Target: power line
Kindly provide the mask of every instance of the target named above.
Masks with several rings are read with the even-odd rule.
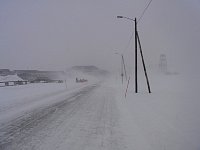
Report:
[[[146,11],[150,5],[152,1],[153,0],[150,0],[148,4],[145,8],[140,17],[139,18],[137,23],[139,23],[139,22],[142,18],[144,15]]]
[[[127,44],[123,52],[124,54],[126,52],[130,45],[134,34],[134,31],[132,31],[131,35]]]
[[[138,24],[139,22],[143,17],[146,11],[152,2],[154,0],[150,0],[149,2],[143,11],[137,22]],[[132,37],[133,39],[134,31],[132,31],[131,35],[127,44],[124,51],[122,52],[125,53],[129,47],[131,43]]]
[[[130,45],[134,34],[134,31],[132,31],[131,35],[127,44],[122,54],[124,54],[126,52]],[[138,24],[139,22],[143,17],[146,11],[152,2],[154,0],[150,0],[146,7],[144,9],[142,13],[137,22]]]

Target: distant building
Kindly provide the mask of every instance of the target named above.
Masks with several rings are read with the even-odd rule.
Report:
[[[0,76],[0,87],[5,86],[6,86],[21,85],[26,84],[29,82],[27,81],[26,81],[20,78],[19,76],[15,75],[8,75],[6,76]]]

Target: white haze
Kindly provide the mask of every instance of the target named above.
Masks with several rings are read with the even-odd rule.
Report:
[[[57,70],[62,70],[73,65],[95,65],[105,69],[116,70],[119,66],[119,57],[113,53],[117,51],[124,54],[129,68],[133,68],[134,62],[134,39],[132,39],[128,48],[126,49],[127,44],[133,30],[134,25],[131,21],[123,19],[117,19],[116,16],[121,15],[132,18],[139,17],[149,0],[65,0],[0,0],[0,68],[21,69],[34,69]],[[192,68],[198,67],[199,61],[200,17],[200,0],[153,0],[150,6],[138,26],[147,65],[157,65],[159,60],[159,56],[163,53],[167,55],[168,63],[174,70],[182,72],[191,72]]]

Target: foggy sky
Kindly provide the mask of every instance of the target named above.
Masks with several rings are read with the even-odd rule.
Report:
[[[130,46],[126,49],[127,44],[129,40],[134,27],[133,22],[123,19],[117,19],[116,16],[121,15],[132,18],[140,16],[144,8],[150,0],[0,0],[0,68],[21,69],[61,70],[74,65],[96,65],[102,68],[109,69],[117,69],[119,62],[119,56],[115,55],[114,52],[124,53],[126,60],[130,69],[134,63],[134,39],[131,40]],[[150,6],[138,26],[138,28],[144,52],[146,63],[150,65],[157,65],[159,60],[159,55],[163,53],[167,55],[168,64],[174,68],[185,69],[189,69],[193,67],[198,67],[200,54],[199,50],[200,36],[200,0],[153,0]]]

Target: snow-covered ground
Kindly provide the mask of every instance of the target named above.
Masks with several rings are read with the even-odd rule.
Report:
[[[127,140],[132,144],[133,148],[141,150],[149,149],[152,150],[196,150],[200,149],[200,143],[199,145],[200,135],[200,116],[199,118],[200,111],[199,88],[200,90],[199,77],[197,76],[192,78],[188,78],[191,76],[180,75],[182,74],[174,75],[167,75],[152,73],[150,76],[150,80],[152,92],[150,95],[147,91],[147,88],[143,74],[139,74],[139,93],[135,94],[134,91],[134,78],[131,79],[129,88],[126,99],[125,96],[125,91],[126,85],[120,85],[120,81],[108,83],[116,89],[118,105],[120,106],[122,122],[124,128],[127,135]]]
[[[75,150],[98,150],[102,149],[111,150],[135,150],[196,150],[200,149],[199,138],[200,140],[200,110],[199,108],[200,104],[198,91],[199,87],[199,81],[197,76],[191,79],[182,75],[166,75],[155,73],[150,73],[149,76],[152,92],[151,94],[147,93],[144,76],[139,73],[139,93],[134,94],[134,81],[131,77],[130,84],[126,98],[124,97],[126,86],[125,82],[122,86],[120,78],[111,77],[103,82],[94,81],[80,84],[68,81],[68,87],[63,83],[30,84],[21,86],[0,88],[0,149],[19,150],[27,150],[31,149],[40,150],[62,150],[66,149]]]

